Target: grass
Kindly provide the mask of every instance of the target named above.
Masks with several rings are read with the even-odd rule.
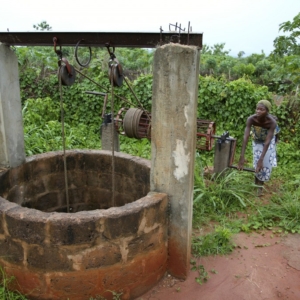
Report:
[[[5,271],[0,266],[0,299],[3,300],[27,300],[27,298],[23,295],[17,292],[13,292],[8,289],[9,285],[16,279],[13,277],[7,277]]]
[[[269,182],[265,193],[265,197],[259,199],[256,195],[256,191],[257,187],[254,183],[253,175],[246,172],[239,172],[235,170],[228,170],[223,174],[216,176],[204,177],[201,158],[197,156],[195,174],[194,204],[193,215],[193,226],[196,233],[198,228],[207,234],[200,233],[193,237],[192,242],[192,252],[195,257],[209,255],[227,254],[233,250],[234,246],[231,241],[231,236],[241,231],[248,232],[268,229],[288,233],[300,233],[300,175],[291,173],[289,168],[285,173],[289,175],[285,177],[275,175],[274,179]],[[280,169],[280,174],[284,173],[284,169]]]

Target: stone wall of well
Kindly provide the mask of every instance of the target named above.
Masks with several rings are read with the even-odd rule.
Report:
[[[0,264],[7,274],[16,278],[11,287],[26,295],[28,299],[49,300],[82,300],[99,295],[112,300],[112,291],[122,293],[122,299],[134,299],[153,287],[162,277],[167,270],[168,210],[168,196],[162,193],[149,193],[139,198],[133,199],[148,188],[144,185],[140,192],[133,191],[135,186],[143,186],[143,180],[149,181],[149,164],[145,160],[122,154],[117,155],[116,170],[120,178],[119,193],[125,193],[130,201],[126,204],[105,209],[82,210],[75,213],[67,213],[52,211],[59,204],[47,205],[47,201],[43,202],[48,209],[42,210],[20,206],[26,203],[33,203],[38,206],[39,198],[34,196],[48,192],[65,189],[59,180],[54,185],[54,174],[60,174],[59,153],[49,153],[36,157],[39,159],[30,158],[25,165],[20,165],[19,174],[15,168],[0,173]],[[97,157],[101,152],[108,161],[112,158],[109,153],[105,151],[71,151],[67,153],[70,169],[77,170],[77,180],[70,180],[70,188],[82,186],[84,181],[87,190],[89,188],[101,198],[101,189],[96,192],[95,187],[99,184],[101,170],[110,170],[110,164]],[[90,198],[84,198],[80,201],[73,201],[84,207]],[[136,175],[131,177],[132,183],[126,188],[131,172]],[[129,160],[127,164],[122,164],[122,159]],[[109,184],[103,185],[109,192]],[[137,172],[138,164],[142,168]],[[148,176],[145,171],[148,164]],[[11,192],[18,187],[18,192]],[[74,199],[80,199],[79,194]],[[49,202],[53,203],[49,195]]]

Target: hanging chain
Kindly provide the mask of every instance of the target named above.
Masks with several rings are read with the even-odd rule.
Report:
[[[62,135],[63,153],[64,171],[65,186],[66,196],[67,208],[67,212],[70,212],[69,201],[68,183],[67,172],[66,153],[65,137],[64,120],[63,98],[62,93],[62,88],[61,71],[62,65],[60,65],[59,70],[59,82],[60,100],[61,117],[62,131]]]

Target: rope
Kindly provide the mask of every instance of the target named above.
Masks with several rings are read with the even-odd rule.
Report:
[[[64,120],[63,99],[62,92],[61,71],[62,66],[62,64],[59,68],[59,82],[60,100],[61,117],[62,129],[62,134],[63,152],[64,171],[65,185],[66,196],[67,208],[67,212],[69,212],[70,211],[69,206],[69,202],[68,183],[67,172],[66,153],[65,139]]]
[[[114,207],[116,206],[115,199],[115,166],[114,153],[115,145],[114,140],[115,135],[114,118],[114,93],[113,78],[112,76],[111,83],[111,117],[112,121],[111,132],[111,139],[112,147],[111,145],[112,153],[112,206]]]

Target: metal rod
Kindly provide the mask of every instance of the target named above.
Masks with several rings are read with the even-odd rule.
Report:
[[[105,96],[108,94],[106,93],[101,92],[89,91],[84,92],[87,94],[98,95]]]
[[[255,173],[255,170],[251,168],[245,168],[245,167],[241,170]],[[231,168],[238,169],[238,167],[233,165],[227,167]]]
[[[170,32],[163,32],[161,31],[156,33],[152,32],[0,32],[0,43],[7,44],[13,46],[53,46],[53,38],[56,38],[57,46],[76,46],[80,40],[80,47],[105,47],[107,43],[114,47],[148,48],[156,48],[158,45],[170,43],[174,34]],[[184,33],[180,32],[180,38],[181,44],[188,44],[202,48],[202,41],[203,33]]]
[[[227,137],[226,136],[226,140],[230,141],[237,140],[235,138]],[[220,139],[221,137],[222,136],[211,135],[212,138]]]

